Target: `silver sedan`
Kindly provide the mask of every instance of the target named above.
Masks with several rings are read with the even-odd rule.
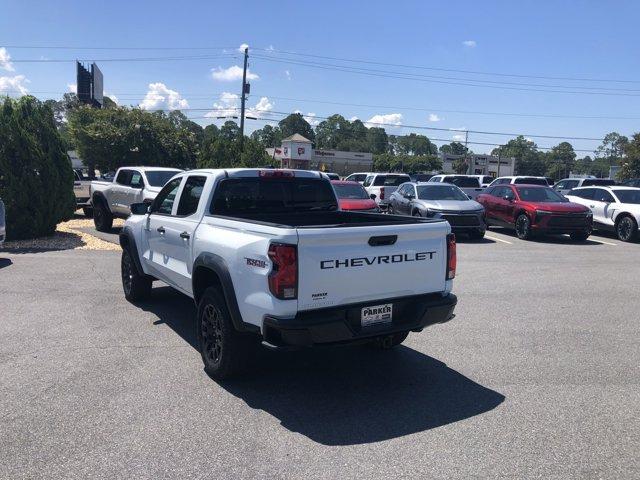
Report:
[[[389,213],[424,217],[429,218],[442,218],[448,221],[455,233],[466,233],[472,238],[478,239],[484,237],[486,226],[484,208],[477,202],[471,199],[457,186],[445,183],[422,183],[408,182],[399,186],[389,199]]]

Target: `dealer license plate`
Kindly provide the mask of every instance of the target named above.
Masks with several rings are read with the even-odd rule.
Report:
[[[387,323],[392,321],[392,314],[393,304],[384,304],[382,305],[371,306],[362,308],[361,313],[361,324],[363,327],[383,323]]]

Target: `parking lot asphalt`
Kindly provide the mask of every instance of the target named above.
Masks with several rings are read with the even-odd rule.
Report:
[[[217,383],[204,374],[195,343],[192,301],[158,284],[150,302],[136,306],[126,302],[121,290],[118,252],[71,251],[0,255],[0,478],[528,478],[640,478],[640,377],[638,269],[640,246],[598,236],[583,244],[573,244],[568,238],[524,243],[503,230],[492,230],[483,242],[458,244],[458,274],[453,291],[460,297],[455,320],[410,336],[403,346],[385,353],[359,347],[331,348],[294,352],[264,352],[256,372],[238,381]]]

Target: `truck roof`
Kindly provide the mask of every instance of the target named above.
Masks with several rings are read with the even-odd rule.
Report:
[[[192,174],[196,173],[215,174],[213,175],[226,173],[230,177],[255,177],[259,176],[259,172],[273,172],[277,175],[275,172],[291,172],[293,177],[306,178],[329,178],[319,172],[304,170],[283,169],[261,168],[230,168],[226,169],[200,169],[190,170],[184,173]]]

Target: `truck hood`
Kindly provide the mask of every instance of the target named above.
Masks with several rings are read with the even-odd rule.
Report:
[[[430,209],[446,211],[475,211],[483,208],[481,204],[473,200],[417,200],[418,204]]]

